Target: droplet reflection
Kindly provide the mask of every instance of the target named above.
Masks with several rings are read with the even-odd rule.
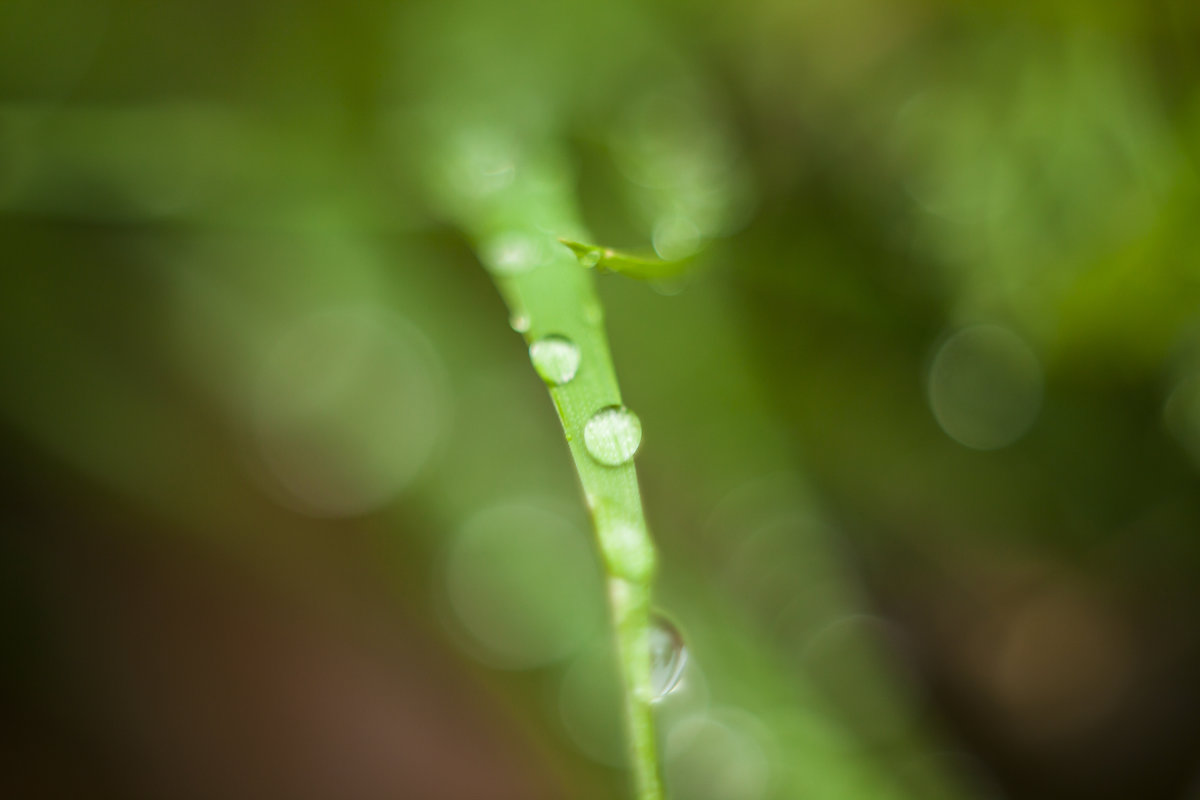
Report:
[[[688,659],[688,652],[682,636],[674,624],[661,615],[654,615],[649,635],[650,642],[652,701],[659,701],[679,687]]]

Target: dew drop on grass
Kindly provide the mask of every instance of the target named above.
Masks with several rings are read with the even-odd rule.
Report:
[[[595,267],[601,259],[602,253],[599,248],[592,248],[580,254],[578,259],[583,266],[589,268]]]
[[[688,656],[687,650],[681,634],[671,622],[661,615],[654,615],[649,633],[651,664],[651,673],[652,701],[659,701],[676,689],[680,684]]]
[[[600,463],[611,466],[623,465],[631,460],[640,446],[642,430],[639,418],[630,410],[622,406],[609,406],[598,411],[587,422],[584,429],[584,440],[586,448],[591,456]]]
[[[548,385],[555,386],[567,383],[574,378],[580,363],[580,353],[578,347],[570,340],[560,335],[549,335],[532,343],[529,349],[530,357],[534,368]]]
[[[523,334],[529,331],[531,323],[529,316],[524,313],[515,313],[510,316],[509,322],[511,327],[515,332]]]
[[[549,258],[547,243],[536,235],[516,230],[501,233],[484,242],[481,249],[481,259],[492,272],[502,275],[514,275],[527,272],[545,263]]]

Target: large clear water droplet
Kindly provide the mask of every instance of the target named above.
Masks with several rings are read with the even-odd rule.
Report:
[[[584,431],[584,442],[589,454],[600,463],[611,466],[617,466],[630,462],[640,446],[642,430],[639,418],[630,410],[622,406],[609,406],[595,413],[586,423]]]
[[[578,369],[580,362],[580,353],[578,347],[570,340],[560,335],[549,335],[531,343],[529,350],[531,360],[536,371],[548,385],[555,386],[564,384],[572,380]]]
[[[651,675],[652,701],[659,701],[679,687],[688,656],[688,653],[682,636],[676,627],[664,617],[656,614],[652,617],[649,637],[651,664]]]
[[[578,259],[583,266],[589,268],[595,267],[601,259],[602,253],[599,248],[592,248],[578,255]]]

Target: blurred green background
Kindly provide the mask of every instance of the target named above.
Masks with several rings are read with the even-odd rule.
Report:
[[[597,563],[558,421],[506,310],[462,232],[474,197],[510,182],[517,154],[534,155],[602,244],[696,260],[684,279],[658,285],[599,275],[618,376],[646,431],[638,463],[651,525],[662,549],[659,604],[681,627],[691,654],[680,687],[658,706],[665,776],[673,800],[1044,798],[1198,798],[1200,789],[1200,6],[1188,0],[1131,3],[862,0],[645,1],[2,0],[0,10],[0,432],[5,535],[1,538],[0,796],[19,798],[613,798],[628,792]]]

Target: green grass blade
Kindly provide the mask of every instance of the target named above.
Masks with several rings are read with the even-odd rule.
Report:
[[[517,165],[514,181],[460,205],[456,216],[471,238],[482,262],[487,265],[518,329],[530,345],[547,336],[563,337],[579,348],[579,365],[570,381],[549,387],[583,491],[606,574],[607,591],[623,693],[628,750],[638,800],[661,800],[663,796],[651,702],[653,698],[649,639],[652,586],[656,556],[643,513],[635,466],[631,459],[614,467],[592,457],[585,441],[585,427],[596,412],[622,403],[603,323],[603,311],[594,286],[594,272],[581,268],[573,251],[559,241],[559,235],[579,231],[572,184],[559,159],[548,157],[542,162]]]

